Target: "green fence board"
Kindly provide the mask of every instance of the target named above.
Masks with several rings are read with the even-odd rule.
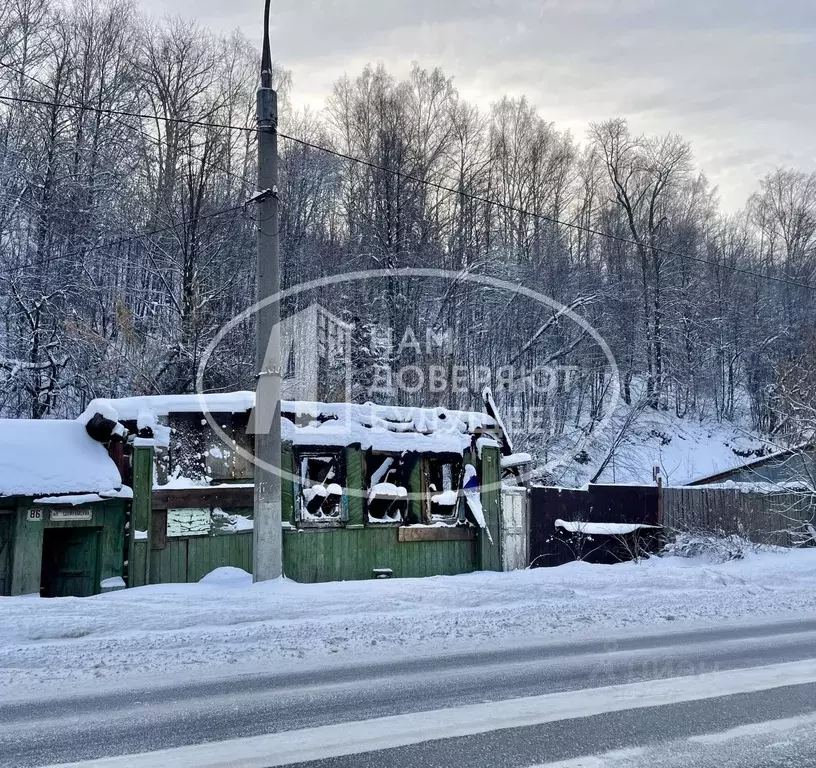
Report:
[[[364,486],[362,472],[362,452],[356,448],[347,448],[346,453],[346,487],[357,492],[346,496],[346,502],[348,506],[348,524],[355,525],[363,524],[364,520],[365,505],[361,490]]]

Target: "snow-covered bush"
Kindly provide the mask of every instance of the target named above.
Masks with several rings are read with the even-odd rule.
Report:
[[[677,533],[674,539],[668,542],[662,550],[662,555],[690,558],[699,558],[718,563],[744,559],[748,554],[756,552],[764,547],[736,534],[727,535],[698,530]]]

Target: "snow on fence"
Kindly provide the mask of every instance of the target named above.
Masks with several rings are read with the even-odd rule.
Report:
[[[719,487],[671,487],[663,489],[663,522],[668,531],[682,531],[701,530],[724,535],[737,534],[761,544],[769,544],[788,547],[815,543],[816,495],[803,491],[770,492],[766,489],[758,490],[751,486]]]

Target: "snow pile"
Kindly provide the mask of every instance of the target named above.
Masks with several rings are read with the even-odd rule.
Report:
[[[247,587],[251,585],[253,581],[252,575],[240,568],[229,566],[225,566],[217,568],[202,578],[199,583],[211,586],[236,587]]]
[[[126,584],[123,578],[118,576],[116,577],[111,577],[104,579],[100,582],[100,588],[103,590],[126,589]]]
[[[75,506],[104,501],[106,499],[116,498],[129,499],[133,499],[133,492],[131,488],[127,486],[123,486],[120,488],[101,492],[97,494],[73,494],[35,498],[32,502],[36,504],[59,505],[68,505]]]
[[[368,496],[369,502],[379,498],[382,499],[399,499],[406,498],[408,494],[405,487],[385,482],[381,482],[372,486],[369,491]]]
[[[456,505],[458,497],[458,493],[456,490],[448,489],[431,497],[431,501],[436,504],[443,506],[452,506]]]
[[[324,499],[330,496],[343,496],[343,487],[336,483],[331,483],[327,485],[316,484],[301,490],[303,496],[307,503],[311,501],[317,496]]]
[[[814,489],[804,480],[800,481],[766,482],[768,481],[744,482],[736,482],[732,480],[719,483],[708,483],[694,487],[699,487],[709,489],[734,490],[743,493],[769,494],[790,493],[814,493]]]
[[[744,559],[714,565],[698,558],[664,557],[606,567],[577,562],[557,568],[418,579],[388,579],[308,585],[282,580],[252,585],[250,576],[236,569],[217,569],[198,584],[153,586],[79,599],[0,598],[0,690],[16,696],[34,688],[96,686],[106,677],[119,688],[129,675],[135,684],[174,675],[197,679],[205,675],[296,668],[309,661],[366,659],[387,661],[427,647],[464,654],[491,646],[602,633],[630,628],[639,632],[677,626],[682,622],[717,624],[744,618],[801,618],[816,613],[816,549],[801,549],[784,553],[746,552]]]
[[[375,405],[371,403],[362,405],[339,403],[282,402],[282,438],[299,446],[323,446],[342,447],[359,444],[361,448],[396,453],[407,451],[430,453],[462,453],[471,446],[472,434],[477,430],[495,428],[495,422],[485,414],[434,408],[405,408]]]
[[[509,469],[528,464],[532,462],[532,456],[528,453],[518,453],[501,457],[501,467],[504,469]]]
[[[700,531],[679,533],[673,542],[668,543],[664,549],[665,555],[687,558],[692,558],[711,563],[722,563],[737,560],[743,560],[750,554],[764,551],[785,553],[782,549],[754,543],[735,534],[719,536],[708,532]]]
[[[143,426],[150,426],[153,419],[157,417],[165,417],[171,413],[195,413],[203,411],[214,413],[235,413],[246,412],[254,407],[255,396],[253,392],[239,391],[238,392],[222,393],[175,395],[161,395],[139,396],[112,399],[106,398],[99,398],[92,400],[77,421],[86,423],[98,412],[107,417],[120,421],[135,421]]]
[[[74,494],[108,494],[121,487],[122,481],[118,469],[103,446],[88,435],[82,422],[62,420],[16,420],[0,419],[0,496]]]

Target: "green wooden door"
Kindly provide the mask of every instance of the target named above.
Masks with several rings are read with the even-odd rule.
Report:
[[[0,596],[6,596],[10,594],[11,586],[11,558],[14,515],[6,513],[0,509]]]
[[[44,530],[41,593],[43,597],[89,596],[98,592],[98,553],[101,530],[92,528],[59,528]]]

